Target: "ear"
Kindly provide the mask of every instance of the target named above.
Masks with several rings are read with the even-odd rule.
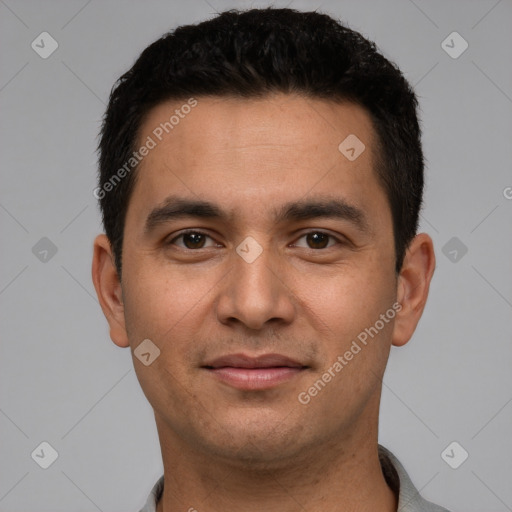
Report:
[[[121,284],[117,272],[112,248],[109,240],[104,233],[95,237],[92,267],[92,278],[101,307],[110,327],[110,336],[113,342],[120,347],[128,347],[129,343],[125,325],[124,309]]]
[[[402,306],[395,318],[392,340],[392,344],[396,346],[403,346],[411,339],[422,314],[427,300],[430,284],[435,268],[435,257],[432,240],[426,233],[421,233],[414,238],[408,247],[398,279],[397,290],[397,300]]]

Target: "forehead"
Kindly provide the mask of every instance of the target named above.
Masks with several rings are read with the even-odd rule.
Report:
[[[140,140],[150,134],[162,150],[168,145],[173,146],[175,157],[190,156],[190,151],[179,151],[199,149],[194,155],[199,157],[206,152],[220,154],[227,151],[249,152],[254,147],[260,155],[262,151],[277,151],[289,161],[294,153],[299,160],[306,154],[312,162],[317,156],[315,150],[337,150],[340,142],[351,133],[365,140],[365,145],[373,146],[374,130],[369,114],[361,106],[347,102],[337,102],[276,93],[256,99],[225,97],[200,97],[194,100],[196,106],[190,107],[191,100],[165,102],[153,108],[146,117],[140,129]],[[286,147],[293,150],[286,153]]]
[[[275,94],[259,99],[244,99],[227,97],[200,97],[190,100],[164,102],[151,110],[140,128],[139,141],[140,147],[151,139],[153,146],[137,167],[137,180],[132,199],[143,215],[143,203],[149,208],[165,200],[167,196],[174,193],[203,199],[222,198],[236,211],[257,202],[263,209],[266,201],[295,200],[313,192],[324,195],[337,192],[359,197],[383,194],[374,171],[375,134],[370,116],[362,107],[351,103],[338,103],[293,95]]]

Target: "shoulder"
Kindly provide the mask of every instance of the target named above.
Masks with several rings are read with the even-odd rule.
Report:
[[[379,457],[384,475],[388,484],[399,496],[398,509],[399,512],[449,512],[448,510],[424,499],[414,485],[411,480],[405,469],[397,458],[387,449],[379,444]]]
[[[163,491],[164,480],[164,476],[162,475],[153,487],[143,508],[138,512],[156,512],[157,503],[161,496]]]

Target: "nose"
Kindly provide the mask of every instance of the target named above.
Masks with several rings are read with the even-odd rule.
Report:
[[[292,322],[295,312],[295,305],[294,294],[287,282],[287,278],[282,263],[278,261],[278,256],[274,254],[268,249],[263,249],[261,253],[256,259],[246,258],[235,251],[232,255],[232,266],[221,286],[217,303],[217,319],[224,324],[232,324],[239,323],[252,330],[260,330],[274,324],[288,324]]]

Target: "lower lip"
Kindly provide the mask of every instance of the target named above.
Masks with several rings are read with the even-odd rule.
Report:
[[[279,384],[289,381],[303,371],[303,368],[287,367],[257,368],[247,369],[249,368],[221,367],[223,368],[208,369],[208,371],[215,375],[219,380],[234,387],[244,390],[259,390],[272,388]]]

